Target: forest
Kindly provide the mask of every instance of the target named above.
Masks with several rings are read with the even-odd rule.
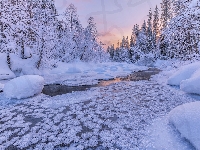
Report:
[[[199,29],[200,25],[199,20],[200,6],[199,1],[185,0],[162,0],[160,11],[157,5],[153,13],[150,8],[148,16],[148,20],[143,23],[141,27],[137,24],[133,26],[131,38],[123,37],[122,41],[117,43],[116,49],[114,45],[109,46],[107,50],[110,54],[110,58],[114,61],[121,62],[136,62],[141,60],[144,62],[148,63],[157,59],[165,59],[163,60],[171,59],[190,60],[199,58],[200,42],[200,31]]]
[[[14,54],[23,59],[34,57],[36,68],[47,68],[56,67],[56,63],[60,61],[68,63],[69,62],[79,61],[88,62],[97,62],[110,61],[134,63],[140,61],[147,64],[158,59],[174,59],[189,60],[199,58],[199,7],[199,1],[185,0],[163,0],[160,9],[156,6],[155,11],[149,10],[148,18],[140,27],[137,23],[133,28],[131,38],[125,37],[116,46],[112,45],[105,50],[98,38],[98,33],[95,21],[93,17],[89,17],[87,28],[82,26],[77,13],[76,7],[71,3],[63,14],[58,14],[58,13],[53,0],[31,0],[33,1],[25,0],[2,0],[0,3],[0,29],[1,27],[0,53],[6,53],[8,64],[11,65],[10,58],[10,54]],[[57,18],[62,15],[62,19]]]
[[[108,57],[101,45],[98,41],[96,25],[92,16],[88,20],[88,26],[85,28],[83,28],[79,20],[75,6],[71,4],[67,7],[65,12],[62,16],[62,20],[58,19],[59,14],[58,14],[53,0],[0,0],[0,26],[1,32],[0,49],[0,53],[4,53],[7,54],[8,62],[11,66],[10,60],[10,54],[15,54],[20,58],[25,59],[33,57],[35,58],[35,67],[40,68],[48,68],[55,67],[57,61],[67,62],[71,62],[76,60],[80,60],[86,62],[91,61],[95,61],[100,62]]]

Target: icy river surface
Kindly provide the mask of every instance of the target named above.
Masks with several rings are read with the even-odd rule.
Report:
[[[108,150],[118,150],[139,150],[147,149],[149,143],[144,140],[147,135],[145,128],[152,123],[153,120],[157,118],[165,115],[172,109],[180,104],[193,101],[193,99],[175,90],[168,86],[161,84],[154,79],[150,79],[151,76],[159,72],[158,70],[149,70],[145,72],[139,72],[124,78],[119,78],[107,81],[100,81],[98,85],[94,85],[90,87],[83,87],[83,89],[73,90],[77,88],[71,87],[68,89],[60,88],[58,84],[59,90],[51,89],[53,87],[47,86],[43,93],[35,97],[23,100],[11,100],[5,100],[2,93],[0,93],[0,102],[2,105],[0,108],[0,149],[18,150],[25,149],[36,149],[40,150],[42,149],[49,150],[53,149],[58,150],[73,148],[77,150]],[[53,90],[46,94],[47,89]],[[6,102],[6,108],[2,101]]]

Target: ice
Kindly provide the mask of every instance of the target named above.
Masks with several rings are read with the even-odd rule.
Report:
[[[191,102],[193,103],[189,103],[181,105],[172,110],[169,115],[169,122],[172,123],[181,134],[184,137],[188,140],[194,145],[196,149],[200,149],[200,111],[200,102]]]
[[[197,63],[193,63],[188,65],[183,66],[173,75],[168,79],[168,84],[171,85],[178,85],[176,86],[180,85],[181,81],[185,80],[190,78],[194,72],[200,68],[200,62],[195,62]]]
[[[18,77],[14,79],[11,80],[5,84],[4,89],[4,93],[5,97],[10,99],[14,98],[21,99],[30,97],[35,95],[41,93],[42,90],[44,86],[44,81],[43,77],[36,75],[26,75],[24,76]]]
[[[0,80],[11,79],[11,78],[15,78],[15,74],[9,69],[7,62],[7,54],[1,53],[0,54]]]

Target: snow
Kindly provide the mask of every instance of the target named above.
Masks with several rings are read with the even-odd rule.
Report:
[[[183,80],[180,85],[180,89],[186,92],[187,93],[199,94],[200,96],[200,83],[199,85],[200,81],[200,69],[198,70],[191,76],[192,77],[186,80]]]
[[[11,80],[5,84],[4,89],[4,93],[5,97],[10,99],[14,98],[21,99],[30,97],[35,95],[41,93],[44,86],[44,81],[43,77],[36,75],[27,75],[19,77]]]
[[[169,115],[169,122],[172,123],[181,134],[181,136],[185,137],[188,140],[194,145],[196,149],[200,149],[200,102],[192,102],[194,103],[189,103],[181,105],[172,110]]]
[[[168,117],[168,113],[177,106],[194,101],[196,100],[177,88],[167,85],[167,79],[179,68],[188,62],[156,61],[157,68],[164,70],[160,74],[156,75],[149,81],[123,82],[114,83],[108,86],[97,87],[86,90],[88,91],[76,92],[51,97],[41,94],[32,97],[23,99],[9,99],[5,98],[3,93],[0,93],[0,121],[2,124],[2,128],[0,128],[0,149],[4,149],[11,147],[18,149],[91,149],[95,148],[99,149],[132,149],[137,150],[142,149],[153,150],[151,149],[191,150],[195,149],[169,124]],[[89,84],[93,83],[99,79],[107,79],[129,74],[133,71],[143,70],[148,68],[125,63],[114,63],[110,62],[93,64],[89,63],[75,62],[77,63],[58,63],[58,67],[51,70],[45,70],[40,72],[43,76],[47,83],[63,83],[69,85]],[[198,69],[191,77],[198,75]]]
[[[168,84],[171,85],[178,85],[176,86],[180,85],[181,81],[188,79],[192,76],[194,72],[200,68],[200,62],[195,62],[197,63],[193,63],[188,65],[183,66],[173,75],[168,79]]]
[[[5,84],[1,84],[0,82],[0,91],[3,91],[4,85]]]
[[[10,104],[9,106],[0,108],[0,121],[2,124],[2,128],[0,128],[0,137],[3,137],[0,141],[0,148],[5,149],[10,146],[12,146],[17,149],[39,149],[53,149],[58,146],[63,145],[67,148],[66,144],[75,149],[92,149],[95,147],[101,147],[98,149],[110,149],[135,150],[144,149],[148,145],[140,143],[144,137],[148,136],[148,132],[144,131],[145,127],[158,117],[166,114],[173,108],[186,102],[193,101],[182,93],[175,91],[169,87],[159,84],[155,81],[140,81],[136,82],[124,82],[116,83],[110,86],[92,88],[87,91],[70,93],[53,97],[46,96],[42,94],[36,96],[28,99],[18,100],[22,103]]]
[[[41,74],[39,70],[37,69],[36,68],[36,63],[38,59],[38,56],[37,55],[33,55],[31,58],[23,59],[22,59],[18,56],[14,54],[10,54],[11,66],[11,70],[17,75],[15,76],[28,75],[37,75]]]
[[[130,74],[135,71],[144,70],[148,69],[147,67],[143,66],[137,66],[133,64],[123,63],[110,62],[102,63],[90,63],[78,62],[68,63],[58,62],[57,66],[58,67],[48,71],[48,69],[46,73],[42,72],[45,79],[45,83],[48,84],[53,84],[53,83],[69,85],[83,85],[94,84],[98,83],[98,80],[101,79],[107,80],[122,76],[126,76]]]
[[[15,78],[15,74],[9,69],[7,62],[7,54],[1,53],[0,54],[0,80],[11,79],[11,78]]]
[[[195,150],[191,144],[187,141],[178,133],[177,132],[171,124],[170,126],[168,119],[168,115],[166,116],[155,119],[151,125],[146,128],[147,135],[142,141],[145,146],[144,150]]]

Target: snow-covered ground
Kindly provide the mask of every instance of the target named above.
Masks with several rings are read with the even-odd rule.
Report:
[[[0,149],[10,148],[11,149],[43,149],[63,149],[93,149],[116,149],[129,150],[146,149],[150,150],[155,149],[189,150],[194,148],[186,139],[182,138],[179,132],[175,129],[173,125],[169,124],[168,113],[176,107],[186,103],[197,101],[193,96],[187,94],[176,87],[171,87],[167,84],[168,78],[183,64],[176,62],[161,62],[157,62],[157,67],[164,71],[159,74],[154,76],[150,81],[122,82],[112,84],[108,86],[91,88],[87,91],[75,92],[63,95],[52,97],[41,94],[34,97],[20,100],[14,99],[9,100],[0,92]],[[42,73],[48,82],[55,83],[67,79],[67,84],[84,84],[84,78],[88,83],[92,83],[95,78],[100,79],[107,79],[107,73],[117,76],[127,75],[129,72],[147,68],[137,66],[117,63],[90,65],[78,63],[77,66],[75,64],[61,65],[57,69],[53,70],[48,77],[46,73]],[[69,79],[76,76],[79,77],[72,82]],[[84,74],[92,77],[81,78]]]

